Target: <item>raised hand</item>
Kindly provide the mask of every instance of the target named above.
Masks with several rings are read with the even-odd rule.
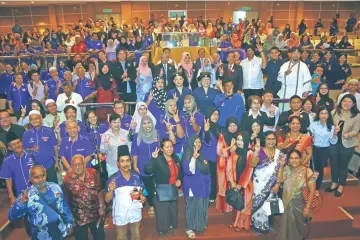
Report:
[[[200,154],[197,148],[197,147],[194,146],[194,149],[193,158],[196,159],[200,156]]]
[[[108,191],[115,191],[116,187],[116,183],[115,180],[116,179],[112,180],[108,187]]]
[[[132,118],[130,125],[133,130],[137,125],[136,119],[134,118]]]
[[[176,121],[174,122],[179,122],[180,120],[178,113],[178,109],[173,116],[173,119]]]
[[[173,95],[173,99],[177,102],[179,98],[177,96],[175,92]]]
[[[339,122],[335,127],[334,131],[334,135],[337,135],[339,133],[341,126],[343,123],[344,122]]]
[[[21,203],[24,203],[28,201],[28,189],[22,191],[20,199]]]
[[[278,158],[278,160],[276,160],[280,163],[280,167],[281,165],[282,167],[286,165],[286,155],[281,156],[283,157]]]
[[[157,147],[156,148],[152,154],[152,156],[153,158],[157,158],[159,154],[160,149]]]
[[[24,105],[21,105],[21,116],[24,117],[25,117],[26,113],[26,105],[22,106]]]
[[[191,124],[193,124],[197,121],[196,120],[193,114],[190,115],[190,120],[189,120]]]
[[[321,99],[319,91],[316,95],[316,102],[319,102]]]
[[[262,48],[261,44],[256,44],[256,46],[259,52],[262,52],[263,50],[263,46]]]
[[[204,124],[204,131],[207,132],[209,131],[210,127],[210,119],[205,119]]]
[[[164,119],[164,122],[169,133],[172,132],[173,125],[171,124],[169,120],[165,121]]]
[[[232,138],[230,146],[232,147],[236,145],[236,139],[234,138]]]
[[[274,116],[275,114],[275,109],[276,111],[275,105],[271,104],[271,106],[269,110],[269,112],[270,116]]]
[[[148,97],[148,101],[151,102],[153,98],[153,93],[151,90]]]
[[[256,152],[258,153],[259,152],[261,148],[260,143],[260,139],[258,138],[256,138],[255,151]]]

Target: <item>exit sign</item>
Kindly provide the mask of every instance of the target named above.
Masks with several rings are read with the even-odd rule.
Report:
[[[103,9],[103,12],[106,13],[111,13],[112,11],[112,9]]]
[[[252,9],[250,6],[244,6],[246,7],[242,7],[243,12],[244,11],[248,11]]]

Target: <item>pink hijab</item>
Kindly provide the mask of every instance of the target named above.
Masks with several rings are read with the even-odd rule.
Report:
[[[139,70],[140,74],[144,76],[148,76],[151,75],[151,71],[148,65],[148,64],[147,62],[146,66],[142,66],[142,60],[146,58],[147,57],[143,56],[141,58],[140,56],[139,65]]]
[[[192,71],[193,64],[191,60],[191,56],[189,52],[184,52],[182,55],[181,62],[180,60],[180,64],[189,74],[189,72],[193,72]],[[188,55],[190,58],[190,63],[186,64],[188,63],[185,63],[185,57]]]

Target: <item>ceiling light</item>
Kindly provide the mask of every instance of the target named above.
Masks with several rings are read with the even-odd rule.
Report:
[[[1,4],[7,4],[5,2],[1,2]]]
[[[31,1],[32,4],[34,4],[34,1]]]

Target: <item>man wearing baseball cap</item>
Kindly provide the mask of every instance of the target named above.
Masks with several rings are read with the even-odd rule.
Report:
[[[31,127],[24,133],[23,140],[23,146],[25,150],[33,151],[34,160],[37,164],[41,164],[46,169],[47,175],[47,181],[57,183],[57,173],[55,168],[57,156],[57,148],[58,142],[55,135],[54,131],[50,128],[46,127],[42,125],[42,117],[40,112],[36,110],[32,110],[29,114],[29,120]]]

